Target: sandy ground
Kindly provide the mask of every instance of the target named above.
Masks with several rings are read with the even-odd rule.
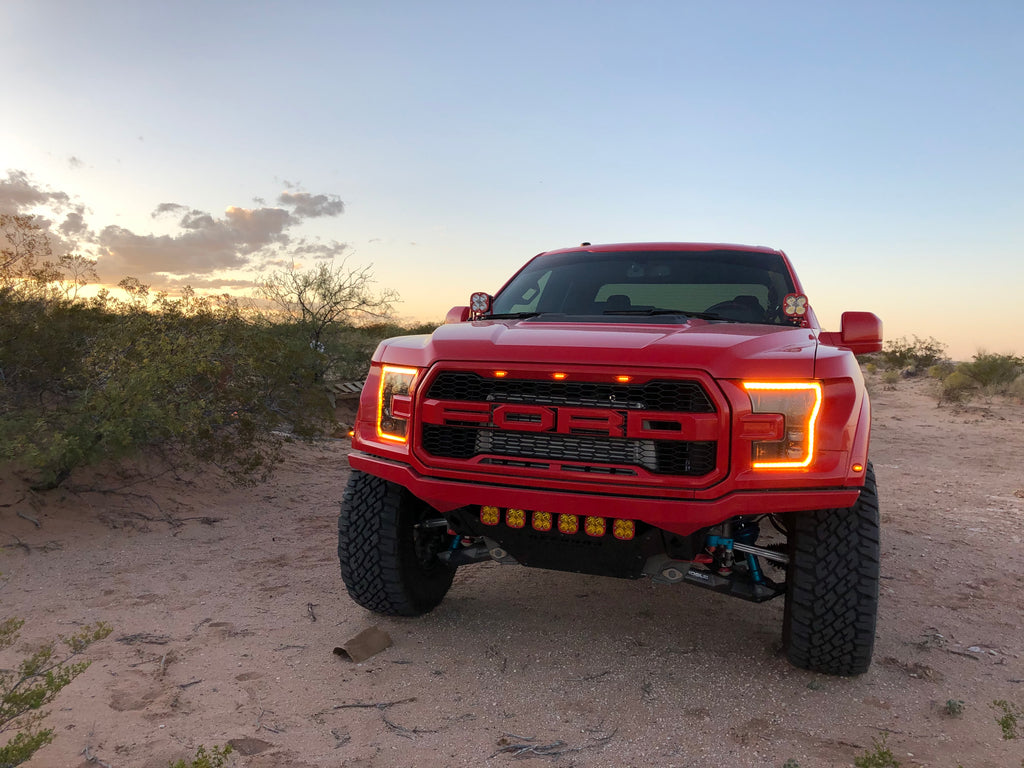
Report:
[[[876,380],[873,454],[883,505],[883,582],[875,661],[869,673],[854,679],[833,678],[794,669],[780,655],[781,600],[757,606],[683,585],[669,586],[484,564],[462,570],[443,606],[420,620],[375,617],[351,603],[341,585],[335,547],[337,507],[347,475],[346,440],[292,447],[273,482],[251,489],[233,489],[212,473],[183,480],[167,476],[104,494],[126,480],[113,472],[72,478],[69,488],[39,496],[8,478],[0,489],[0,614],[28,618],[18,649],[100,619],[114,625],[113,635],[88,650],[93,666],[60,695],[48,720],[58,736],[30,765],[162,768],[204,745],[236,744],[235,766],[724,766],[848,766],[883,736],[902,766],[1020,767],[1024,758],[1024,716],[1019,739],[1004,741],[992,703],[1001,699],[1024,708],[1024,553],[1024,406],[1002,401],[976,402],[964,408],[937,407],[925,381],[902,381],[889,392]],[[394,646],[359,664],[333,654],[333,648],[372,625],[392,635]],[[949,699],[963,701],[961,717],[944,713]],[[15,655],[0,654],[0,667],[12,666]]]

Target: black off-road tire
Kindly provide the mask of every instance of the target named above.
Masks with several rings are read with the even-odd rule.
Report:
[[[789,555],[783,628],[783,645],[788,658],[795,666],[828,674],[849,676],[863,673],[870,667],[874,643],[879,589],[880,531],[878,495],[873,468],[869,462],[861,495],[854,507],[792,514],[789,519]]]
[[[399,486],[377,477],[358,471],[352,471],[343,498],[338,524],[338,552],[343,582],[353,600],[365,608],[385,615],[418,616],[431,611],[443,600],[451,585],[456,570],[436,558],[437,553],[447,548],[449,538],[444,528],[417,529],[416,525],[426,519],[439,517],[438,513]]]

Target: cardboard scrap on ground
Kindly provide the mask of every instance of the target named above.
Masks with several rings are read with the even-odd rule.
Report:
[[[387,633],[377,627],[373,626],[354,636],[339,647],[334,648],[333,653],[343,657],[347,657],[352,661],[358,663],[363,661],[384,650],[392,645],[392,639]]]

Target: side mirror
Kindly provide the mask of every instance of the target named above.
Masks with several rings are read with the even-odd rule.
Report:
[[[834,332],[822,332],[819,337],[820,342],[827,345],[847,348],[857,355],[866,354],[881,351],[882,347],[882,322],[875,313],[865,312],[844,312],[841,317],[841,329],[838,333]]]
[[[468,306],[454,306],[447,314],[445,320],[445,324],[450,324],[466,322],[470,316],[470,310]]]

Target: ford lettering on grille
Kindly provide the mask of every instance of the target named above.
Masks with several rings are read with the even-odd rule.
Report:
[[[714,440],[717,435],[717,414],[685,414],[668,412],[630,411],[595,408],[560,407],[520,404],[498,404],[479,402],[455,402],[426,399],[422,405],[422,423],[431,425],[472,427],[544,433],[549,432],[568,435],[592,435],[617,438],[699,441]]]

